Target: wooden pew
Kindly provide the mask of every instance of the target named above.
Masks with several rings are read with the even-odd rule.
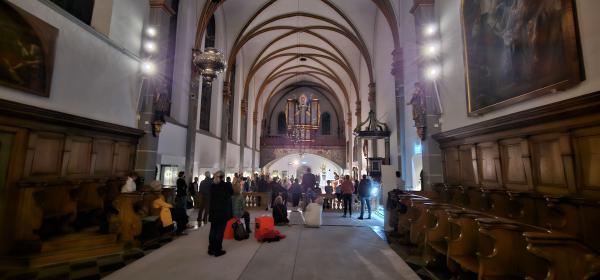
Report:
[[[545,279],[549,280],[576,279],[598,279],[600,276],[600,256],[594,251],[585,246],[574,237],[567,234],[552,232],[548,233],[534,232],[524,232],[527,244],[527,250],[532,253],[547,261],[549,269]]]
[[[448,220],[450,224],[449,236],[447,239],[448,244],[447,253],[447,267],[454,272],[459,272],[457,265],[464,270],[470,272],[477,273],[479,269],[478,256],[479,247],[481,247],[478,231],[478,227],[476,219],[482,217],[480,213],[478,213],[466,210],[458,210],[452,209],[447,211],[449,216]]]
[[[426,209],[425,214],[427,218],[426,227],[425,239],[424,243],[425,247],[423,251],[423,258],[426,264],[435,262],[439,255],[446,257],[448,245],[447,244],[447,240],[449,236],[450,225],[448,221],[449,214],[448,216],[447,210],[456,209],[454,206],[444,203],[425,203]]]
[[[119,240],[123,242],[131,243],[134,245],[140,245],[134,238],[142,233],[142,216],[134,210],[134,204],[143,200],[142,193],[122,193],[117,196],[113,202],[114,207],[120,212],[116,216],[112,216],[109,228],[111,232],[117,232],[119,235]]]
[[[527,244],[523,232],[548,232],[547,230],[523,224],[516,223],[508,220],[492,218],[477,218],[480,236],[480,240],[486,239],[492,243],[479,241],[478,256],[479,263],[478,276],[479,279],[523,279],[527,277],[534,279],[541,279],[546,275],[548,268],[543,260],[527,251]]]

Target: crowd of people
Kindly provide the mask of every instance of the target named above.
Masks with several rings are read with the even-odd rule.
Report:
[[[222,243],[227,223],[231,218],[243,219],[246,232],[251,233],[250,220],[250,215],[246,209],[246,197],[243,193],[252,192],[271,193],[268,204],[272,211],[272,215],[276,225],[283,225],[288,224],[287,207],[289,198],[294,211],[305,210],[309,204],[316,203],[327,208],[331,207],[333,196],[343,203],[343,217],[352,217],[352,206],[354,199],[354,195],[358,195],[361,205],[359,220],[364,218],[364,207],[368,208],[366,220],[371,218],[371,208],[370,201],[372,182],[365,174],[360,181],[351,179],[349,175],[341,176],[336,174],[334,180],[328,180],[323,191],[319,185],[318,177],[311,173],[312,169],[308,168],[301,178],[281,178],[255,174],[251,178],[243,177],[236,173],[231,178],[225,176],[224,172],[219,171],[212,174],[208,171],[204,173],[205,178],[200,182],[198,177],[194,177],[190,184],[187,184],[184,172],[179,172],[176,184],[176,193],[173,205],[166,202],[162,194],[153,203],[154,208],[160,209],[160,217],[164,227],[171,227],[177,235],[184,235],[188,222],[188,216],[186,210],[193,207],[198,209],[197,225],[207,225],[210,221],[210,228],[208,254],[218,257],[226,253],[222,248]],[[131,192],[136,190],[135,180],[137,176],[133,174],[126,180],[121,192]],[[157,191],[161,189],[160,183],[156,181],[150,184],[153,190]]]

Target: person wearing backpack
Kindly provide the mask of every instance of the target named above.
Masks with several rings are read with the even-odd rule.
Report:
[[[252,232],[250,226],[250,217],[249,212],[245,210],[246,203],[246,199],[242,192],[243,185],[242,181],[238,181],[237,185],[233,185],[232,208],[232,213],[234,218],[244,219],[245,229],[246,233],[248,234]]]

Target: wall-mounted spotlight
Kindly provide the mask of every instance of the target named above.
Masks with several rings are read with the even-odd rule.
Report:
[[[149,26],[145,29],[145,32],[146,36],[151,37],[149,38],[154,38],[158,33],[158,32],[156,28],[157,27]]]
[[[427,37],[429,37],[435,35],[437,31],[437,27],[436,25],[432,23],[433,24],[427,24],[424,29],[423,32],[423,34]]]
[[[141,70],[143,74],[148,75],[153,75],[156,71],[156,65],[152,62],[148,60],[141,62]]]
[[[428,66],[425,70],[425,72],[424,74],[427,79],[431,80],[435,80],[440,76],[441,72],[441,70],[439,66],[435,65],[430,65],[432,66]]]
[[[149,53],[155,53],[157,50],[157,46],[155,42],[151,41],[146,41],[144,44],[144,50]]]
[[[434,42],[432,42],[425,44],[425,46],[423,48],[423,55],[426,57],[430,57],[428,58],[434,57],[438,55],[440,50],[439,44]]]

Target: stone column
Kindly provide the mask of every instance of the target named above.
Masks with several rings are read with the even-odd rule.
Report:
[[[143,179],[145,186],[156,178],[155,170],[157,158],[158,139],[157,135],[153,135],[154,108],[153,104],[154,96],[154,90],[157,82],[147,78],[142,79],[142,104],[138,122],[138,128],[142,129],[145,133],[140,139],[136,152],[136,157],[135,172]]]
[[[162,109],[156,104],[156,100],[163,100],[160,95],[169,96],[169,90],[165,80],[159,77],[166,76],[168,70],[164,62],[168,59],[168,41],[170,29],[170,19],[176,13],[167,5],[158,5],[150,4],[149,19],[148,24],[154,26],[158,31],[157,37],[154,39],[158,48],[157,52],[152,54],[151,58],[155,63],[159,70],[151,77],[144,77],[142,81],[140,100],[141,105],[138,117],[138,128],[142,129],[145,133],[138,144],[136,152],[135,170],[146,185],[152,181],[156,180],[157,155],[159,136],[158,131],[153,130],[153,122],[160,121],[162,126],[162,117],[155,112]],[[146,52],[145,56],[150,54]]]
[[[252,139],[252,173],[254,173],[256,172],[255,168],[256,164],[256,152],[254,152],[258,149],[256,148],[257,142],[256,144],[257,140],[256,141],[257,135],[256,135],[258,120],[258,113],[256,110],[253,114],[253,131],[254,131]]]
[[[368,88],[369,88],[368,95],[368,99],[370,110],[371,110],[376,113],[377,112],[376,107],[376,84],[374,83],[369,83]],[[371,140],[371,147],[372,155],[369,157],[377,157],[378,155],[378,145],[377,140]],[[375,129],[375,127],[369,127],[369,131]],[[372,126],[376,126],[375,122]]]
[[[240,176],[242,176],[244,169],[245,151],[247,135],[247,120],[248,102],[246,99],[242,99],[241,104],[241,119],[240,142],[239,140],[240,148],[240,163],[239,170]]]
[[[425,95],[426,105],[425,136],[422,142],[423,170],[423,180],[422,184],[423,190],[430,190],[433,184],[443,182],[442,160],[441,151],[437,142],[431,136],[441,132],[440,122],[441,112],[438,110],[440,105],[437,97],[435,81],[430,81],[423,78],[423,73],[425,65],[418,65],[419,81],[423,87]],[[422,31],[427,24],[437,24],[437,19],[434,12],[434,0],[430,1],[416,1],[411,10],[415,20],[415,24],[417,45],[422,45],[425,39]],[[439,39],[439,34],[436,34],[434,40]]]
[[[221,136],[220,159],[220,169],[224,171],[226,170],[226,156],[228,140],[228,128],[229,124],[228,120],[229,114],[229,102],[231,102],[231,95],[230,86],[228,81],[223,81],[223,102],[222,106],[223,110],[222,112],[221,131]]]
[[[363,159],[362,150],[362,141],[356,139],[356,136],[353,136],[353,129],[351,129],[350,132],[350,138],[355,137],[355,141],[352,141],[354,146],[353,149],[353,155],[356,155],[357,157],[359,173],[362,171],[362,157]],[[356,109],[355,113],[357,124],[356,128],[357,127],[360,131],[360,124],[362,121],[361,117],[362,111],[361,107],[362,107],[361,103],[358,99],[356,102]],[[348,113],[349,124],[350,122],[349,128],[351,125],[351,115],[352,114]],[[354,149],[358,149],[358,153],[354,153]]]
[[[401,184],[404,185],[406,181],[406,165],[405,135],[404,125],[405,121],[405,97],[403,65],[403,52],[402,48],[397,48],[392,53],[393,57],[392,70],[392,75],[394,76],[396,105],[396,122],[398,153],[398,169],[401,174]]]
[[[200,81],[201,77],[197,71],[192,62],[192,71],[188,101],[188,119],[186,141],[185,168],[186,178],[191,181],[194,168],[195,156],[195,146],[198,121],[198,98],[200,86]]]

